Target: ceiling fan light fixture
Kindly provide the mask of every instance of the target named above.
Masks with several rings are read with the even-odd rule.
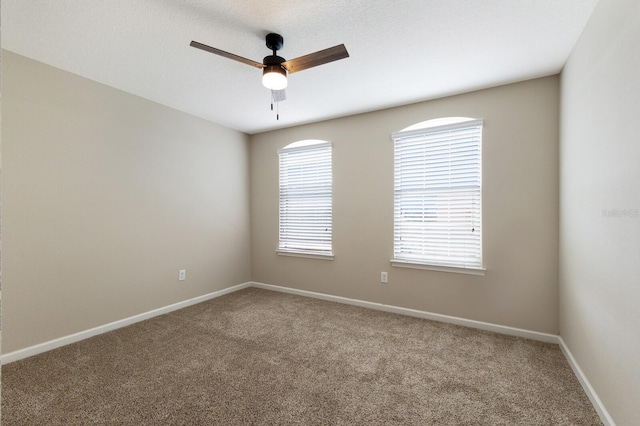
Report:
[[[264,67],[263,72],[262,82],[264,86],[272,90],[284,90],[287,86],[287,77],[286,70],[280,65],[268,65]]]

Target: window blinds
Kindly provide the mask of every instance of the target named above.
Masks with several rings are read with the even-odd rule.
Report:
[[[467,268],[482,268],[481,207],[481,158],[482,120],[472,120],[459,123],[392,134],[394,142],[394,256],[397,260],[416,263]]]
[[[330,143],[323,143],[294,148],[285,148],[279,151],[279,251],[311,254],[332,255],[332,148]]]

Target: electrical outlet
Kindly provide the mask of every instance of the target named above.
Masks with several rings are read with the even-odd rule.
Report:
[[[179,280],[182,281],[186,279],[186,270],[184,269],[180,270],[179,271]]]
[[[383,283],[388,283],[388,273],[386,272],[381,272],[380,278],[380,282]]]

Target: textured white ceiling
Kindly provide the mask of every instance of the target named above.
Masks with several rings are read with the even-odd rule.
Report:
[[[252,133],[379,109],[559,73],[598,0],[271,0],[2,0],[2,48],[177,109],[248,133]],[[280,56],[290,59],[344,42],[352,57],[290,75],[286,102],[281,103],[279,122],[269,108],[270,92],[261,85],[261,70],[190,47],[190,41],[195,40],[260,62],[270,52],[263,43],[267,32],[279,32],[285,40]]]

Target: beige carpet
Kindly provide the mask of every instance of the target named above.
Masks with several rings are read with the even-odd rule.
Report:
[[[2,367],[2,425],[221,425],[252,424],[349,425],[354,424],[443,425],[597,425],[602,424],[557,346],[543,343],[345,305],[257,289],[247,289]]]

